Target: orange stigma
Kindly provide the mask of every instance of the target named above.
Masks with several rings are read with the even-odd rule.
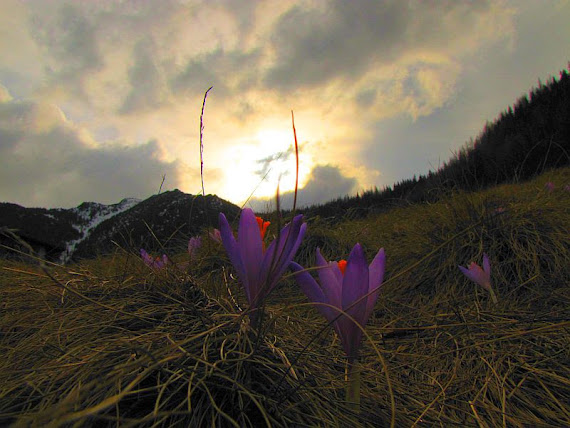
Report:
[[[345,260],[341,260],[337,263],[340,270],[343,275],[345,274],[346,267],[347,265],[347,261]]]
[[[263,240],[265,236],[265,234],[270,223],[269,221],[265,221],[260,217],[255,216],[260,230],[261,238]]]

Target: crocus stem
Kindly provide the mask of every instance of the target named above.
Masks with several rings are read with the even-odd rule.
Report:
[[[497,296],[492,288],[489,288],[490,296],[493,303],[494,304],[496,305],[498,302]]]
[[[354,412],[359,413],[360,409],[360,370],[357,366],[357,360],[348,359],[345,374],[346,387],[345,396],[347,404]]]

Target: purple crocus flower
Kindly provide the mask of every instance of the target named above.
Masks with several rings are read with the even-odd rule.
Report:
[[[211,239],[219,243],[223,242],[222,241],[221,234],[219,229],[214,228],[214,230],[209,232],[209,235]]]
[[[478,265],[474,262],[471,262],[470,266],[467,268],[460,266],[458,266],[461,271],[470,279],[488,291],[492,290],[491,289],[490,270],[490,264],[488,256],[485,254],[483,254],[483,269]]]
[[[251,209],[245,208],[241,213],[238,231],[238,240],[235,239],[230,226],[224,214],[220,212],[219,219],[222,242],[244,288],[249,305],[252,310],[256,310],[270,291],[274,288],[294,257],[306,232],[306,223],[303,223],[303,215],[297,215],[292,221],[283,228],[277,238],[266,249],[263,239],[269,223],[256,216]],[[251,318],[253,324],[258,319],[254,311]]]
[[[151,266],[154,260],[153,259],[145,250],[141,248],[140,250],[140,254],[143,260],[147,265]]]
[[[316,261],[318,268],[319,284],[305,269],[293,261],[290,266],[295,273],[295,278],[302,290],[315,305],[319,311],[334,327],[341,341],[344,350],[350,362],[355,362],[362,338],[362,330],[351,319],[344,315],[340,315],[342,311],[349,315],[362,327],[366,324],[372,312],[379,295],[381,285],[383,280],[385,267],[385,252],[383,248],[378,251],[371,264],[368,266],[361,244],[356,244],[350,253],[347,263],[343,259],[339,262],[327,262],[317,248]]]
[[[555,187],[554,183],[552,182],[547,182],[545,185],[545,189],[549,192],[553,192]]]
[[[147,253],[144,249],[140,249],[140,253],[143,260],[145,264],[146,264],[150,267],[156,269],[161,269],[165,267],[168,262],[168,258],[164,253],[162,257],[163,258],[158,257],[154,258]]]
[[[195,258],[198,250],[201,246],[201,237],[193,237],[189,239],[188,247],[188,251],[190,255],[191,258]]]
[[[497,299],[493,289],[491,285],[490,270],[490,262],[488,256],[484,252],[483,257],[483,269],[478,265],[472,261],[468,268],[458,266],[461,271],[465,276],[473,281],[489,292],[494,303],[497,303]]]

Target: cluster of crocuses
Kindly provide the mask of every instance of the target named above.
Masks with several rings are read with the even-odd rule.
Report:
[[[148,254],[144,249],[140,249],[140,254],[144,263],[150,267],[154,269],[161,269],[165,267],[169,262],[168,257],[164,253],[161,258],[158,256],[155,258]]]
[[[266,247],[265,236],[270,223],[256,217],[251,209],[244,209],[240,215],[237,240],[224,214],[219,215],[220,228],[209,232],[211,239],[222,243],[244,289],[249,305],[249,313],[252,324],[256,325],[259,317],[258,312],[262,304],[278,283],[283,274],[289,269],[294,272],[294,276],[301,289],[318,310],[333,326],[350,361],[355,359],[362,340],[362,328],[367,322],[378,298],[385,271],[385,252],[382,247],[368,266],[361,244],[356,243],[347,260],[327,262],[317,248],[316,253],[316,268],[319,279],[318,283],[305,268],[292,261],[304,237],[307,227],[302,215],[297,215],[290,224],[285,225],[275,239]],[[491,294],[492,300],[496,303],[496,297],[491,286],[489,257],[484,253],[483,269],[473,262],[468,268],[459,266],[460,270],[470,279],[481,286]],[[169,262],[167,256],[153,258],[145,250],[140,249],[142,259],[149,266],[155,269],[163,269]],[[189,239],[188,252],[191,258],[195,258],[196,254],[202,243],[200,236]]]
[[[224,213],[219,214],[220,229],[209,233],[211,238],[222,243],[244,289],[249,305],[249,317],[254,328],[260,322],[260,309],[268,296],[276,286],[284,273],[289,269],[293,271],[295,279],[303,292],[333,327],[339,338],[347,358],[347,370],[348,376],[347,401],[359,405],[359,373],[352,370],[356,362],[362,339],[363,328],[372,314],[383,281],[385,268],[385,252],[382,247],[368,266],[362,245],[356,243],[347,260],[327,262],[317,248],[316,253],[316,268],[319,279],[318,283],[307,270],[292,260],[301,244],[307,229],[302,215],[295,216],[291,222],[285,225],[268,247],[264,241],[270,223],[256,216],[251,209],[242,209],[236,239]],[[465,275],[491,293],[494,303],[497,299],[491,287],[489,258],[484,254],[483,269],[474,263],[467,268],[458,266]],[[154,268],[162,268],[169,262],[166,257],[154,259],[141,249],[141,254],[145,263]],[[198,236],[190,239],[188,249],[191,258],[195,257],[202,240]]]
[[[308,228],[301,215],[295,216],[291,223],[287,224],[267,248],[264,240],[269,223],[256,216],[251,209],[244,209],[240,217],[237,241],[224,214],[219,215],[222,242],[244,288],[253,322],[257,322],[257,311],[274,288],[285,271],[290,268],[295,274],[295,278],[303,291],[319,310],[334,326],[349,357],[355,355],[360,342],[360,329],[349,319],[352,318],[361,325],[365,324],[376,301],[383,277],[385,260],[384,249],[380,250],[369,268],[366,261],[362,247],[357,243],[347,261],[327,262],[317,248],[317,263],[320,285],[303,267],[292,261]],[[345,311],[350,317],[341,317]]]
[[[385,252],[382,247],[368,266],[362,246],[357,243],[352,250],[347,260],[337,262],[325,260],[318,248],[316,252],[316,266],[319,282],[305,269],[293,260],[306,232],[307,226],[303,221],[302,215],[295,216],[292,221],[284,227],[273,241],[266,248],[265,237],[269,223],[256,216],[251,209],[244,209],[240,216],[237,241],[224,214],[219,214],[221,240],[244,288],[249,305],[251,323],[255,326],[259,323],[259,309],[287,269],[291,269],[297,282],[304,293],[333,327],[339,338],[347,358],[347,378],[346,400],[357,411],[359,405],[360,375],[356,365],[364,327],[371,315],[379,294],[385,271]],[[495,303],[496,298],[491,287],[489,258],[484,254],[484,271],[473,262],[468,269],[459,267],[464,274],[490,292]]]

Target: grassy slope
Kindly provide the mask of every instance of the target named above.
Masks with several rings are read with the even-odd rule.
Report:
[[[152,273],[136,255],[121,254],[64,268],[48,267],[53,279],[34,266],[0,261],[0,387],[0,425],[113,425],[248,426],[383,426],[395,421],[396,426],[570,426],[570,245],[570,193],[562,188],[570,182],[570,168],[547,172],[529,183],[504,185],[475,194],[461,193],[435,204],[401,208],[364,220],[343,222],[331,228],[317,219],[309,219],[309,233],[296,260],[308,267],[314,260],[314,248],[319,245],[328,259],[344,258],[356,241],[363,244],[370,259],[382,245],[387,251],[387,269],[383,291],[365,331],[369,336],[362,349],[362,406],[358,416],[344,407],[343,356],[338,340],[288,277],[269,299],[264,333],[258,337],[247,328],[247,320],[235,306],[247,307],[219,244],[207,243],[187,274],[174,268]],[[456,267],[482,261],[483,251],[491,258],[492,281],[500,302],[494,306],[485,291],[465,278]],[[544,189],[549,180],[557,186],[552,194]]]

